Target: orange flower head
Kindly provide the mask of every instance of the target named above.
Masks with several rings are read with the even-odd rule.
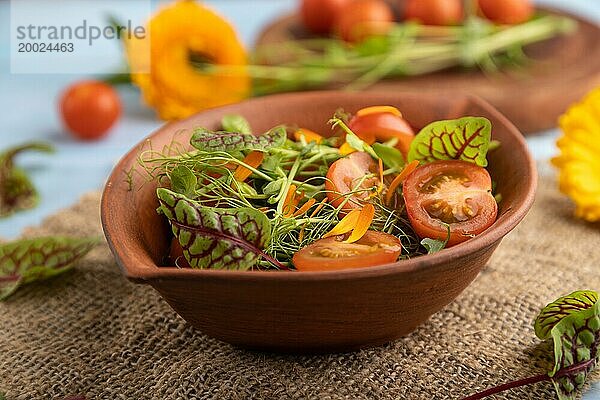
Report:
[[[158,11],[149,22],[146,30],[149,34],[143,39],[132,38],[126,43],[127,55],[134,83],[141,89],[145,102],[156,110],[162,119],[171,120],[184,118],[202,110],[236,102],[249,97],[251,81],[244,68],[247,63],[246,53],[233,28],[227,21],[207,7],[194,1],[181,0],[167,6]],[[215,71],[201,71],[200,63],[216,65],[239,66],[235,74]]]

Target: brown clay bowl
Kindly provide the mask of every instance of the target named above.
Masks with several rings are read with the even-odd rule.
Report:
[[[180,316],[206,334],[238,346],[264,350],[298,352],[321,352],[344,351],[383,344],[409,333],[454,299],[475,279],[505,235],[523,219],[533,202],[537,179],[534,163],[518,130],[494,108],[479,98],[452,93],[445,96],[411,93],[371,93],[314,92],[270,96],[203,112],[182,121],[167,124],[127,154],[115,168],[106,185],[101,206],[103,227],[110,246],[125,276],[134,282],[152,285]],[[490,154],[490,171],[503,197],[497,222],[482,234],[468,241],[437,253],[378,267],[326,272],[246,272],[184,269],[160,266],[168,251],[170,230],[166,221],[156,213],[157,203],[154,183],[147,183],[141,174],[133,174],[133,191],[124,172],[136,167],[136,158],[149,139],[156,150],[171,141],[174,134],[199,126],[216,129],[222,116],[231,113],[243,114],[258,133],[282,123],[294,124],[324,133],[328,131],[326,122],[340,106],[351,113],[365,106],[383,104],[396,105],[412,125],[418,129],[431,121],[468,115],[485,116],[493,123],[493,138],[501,141],[501,147]]]

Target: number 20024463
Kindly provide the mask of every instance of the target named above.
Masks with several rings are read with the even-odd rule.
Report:
[[[53,53],[55,52],[70,53],[74,51],[74,43],[70,42],[66,43],[50,43],[40,42],[42,43],[34,42],[22,42],[18,43],[17,50],[20,53]]]

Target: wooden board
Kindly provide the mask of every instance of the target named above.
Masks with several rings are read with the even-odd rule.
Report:
[[[479,71],[450,70],[422,76],[382,81],[367,89],[373,91],[417,91],[427,93],[439,93],[448,96],[455,92],[474,93],[486,99],[505,115],[525,134],[536,133],[556,126],[559,115],[563,113],[570,104],[580,99],[594,87],[600,86],[600,27],[579,17],[556,10],[544,9],[543,11],[570,17],[578,21],[579,25],[577,31],[572,34],[555,38],[527,47],[526,51],[533,61],[526,67],[512,73],[485,74]],[[256,45],[269,44],[309,37],[297,15],[287,15],[278,19],[264,29],[258,40]]]

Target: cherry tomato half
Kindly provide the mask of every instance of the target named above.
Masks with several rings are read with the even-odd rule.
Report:
[[[479,234],[493,224],[497,215],[497,204],[491,193],[492,187],[490,175],[485,169],[474,164],[463,161],[451,160],[453,161],[438,161],[423,165],[410,174],[404,183],[403,192],[409,219],[414,230],[422,238],[428,237],[441,240],[445,240],[447,236],[447,228],[445,224],[449,224],[451,234],[447,245],[451,246],[463,242],[475,235]]]
[[[515,24],[524,22],[531,18],[534,12],[534,8],[532,2],[529,0],[478,0],[479,7],[483,15],[487,18],[497,23],[504,24]]]
[[[463,18],[463,13],[462,0],[409,0],[406,2],[405,15],[405,19],[410,20],[416,20],[426,25],[451,25],[458,24]]]
[[[356,43],[362,41],[368,37],[386,34],[393,24],[394,16],[390,6],[383,0],[353,0],[339,16],[335,23],[336,30],[342,39],[349,42]]]
[[[338,17],[339,17],[350,0],[303,0],[300,9],[300,14],[305,27],[310,31],[316,34],[327,34],[333,29],[334,23]]]
[[[406,158],[412,141],[415,135],[414,131],[405,119],[399,116],[389,112],[382,112],[378,113],[372,113],[360,116],[356,115],[350,120],[348,126],[353,132],[367,143],[372,144],[377,140],[382,141],[387,141],[394,138],[398,139],[396,146]]]
[[[60,104],[60,111],[64,125],[69,132],[77,138],[84,140],[94,140],[103,137],[118,119],[121,114],[121,103],[117,93],[111,86],[102,82],[94,81],[84,81],[73,84],[64,91],[61,97]]]
[[[343,235],[321,239],[297,252],[293,257],[293,263],[298,271],[326,271],[367,267],[396,262],[401,252],[401,242],[397,237],[383,232],[375,231],[367,231],[361,239],[353,243],[344,243],[345,236]]]
[[[369,154],[362,152],[354,152],[348,156],[335,161],[330,167],[326,176],[325,189],[326,189],[328,198],[333,206],[338,207],[347,199],[344,195],[353,191],[363,189],[369,189],[375,187],[379,184],[378,169],[378,165]],[[343,208],[346,211],[362,207],[362,203],[369,198],[371,191],[366,190],[351,195]],[[366,175],[373,175],[373,176],[365,178]]]

